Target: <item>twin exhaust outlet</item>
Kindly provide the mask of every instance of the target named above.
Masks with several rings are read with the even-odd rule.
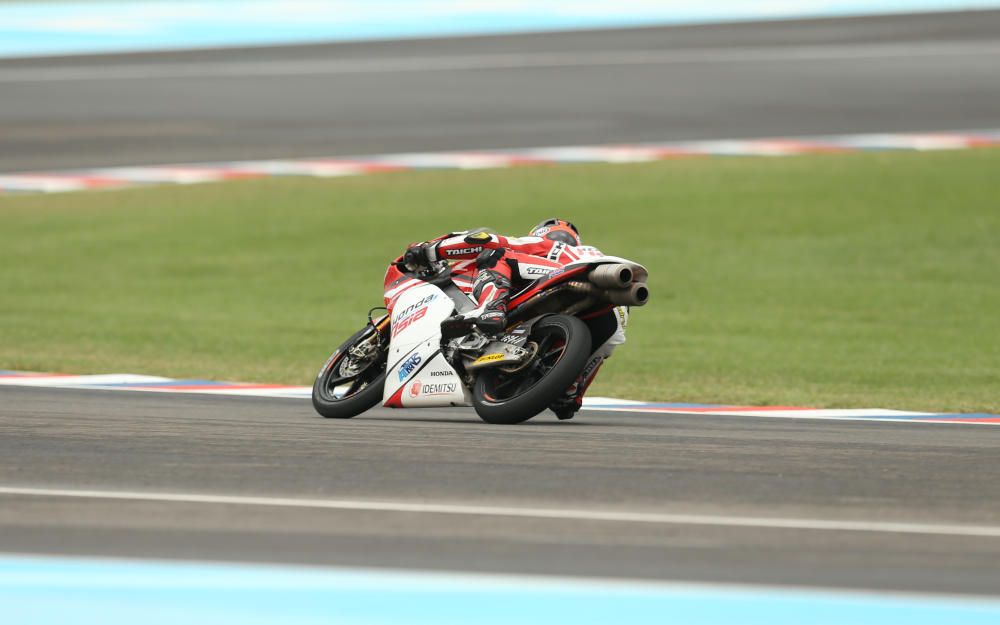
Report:
[[[603,294],[613,305],[640,306],[647,304],[649,291],[645,281],[647,276],[645,270],[639,266],[634,267],[627,264],[605,264],[597,267],[591,272],[589,277],[592,284],[606,290]]]

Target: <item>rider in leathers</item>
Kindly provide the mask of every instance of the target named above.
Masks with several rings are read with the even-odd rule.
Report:
[[[473,278],[473,295],[478,303],[475,310],[448,318],[441,324],[444,338],[463,336],[476,327],[486,334],[495,335],[503,332],[507,324],[507,305],[513,284],[524,283],[542,277],[571,263],[604,255],[594,247],[582,245],[577,228],[569,222],[559,219],[547,219],[533,228],[528,237],[507,237],[480,230],[451,233],[436,240],[409,246],[402,260],[412,271],[440,260],[476,260],[476,268]],[[623,306],[584,320],[591,330],[592,354],[578,379],[551,408],[560,419],[569,419],[579,410],[584,394],[601,366],[617,345],[624,343],[628,312]]]

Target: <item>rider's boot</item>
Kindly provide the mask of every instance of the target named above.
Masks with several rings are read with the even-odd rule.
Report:
[[[567,388],[564,394],[549,407],[560,420],[572,419],[582,406],[584,395],[596,376],[605,359],[604,354],[594,354],[587,363],[582,372],[571,386]]]
[[[506,297],[495,300],[487,304],[486,308],[474,321],[475,325],[485,334],[492,336],[502,334],[507,326],[507,310]]]

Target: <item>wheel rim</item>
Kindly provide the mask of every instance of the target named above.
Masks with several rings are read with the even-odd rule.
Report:
[[[484,373],[487,377],[483,395],[486,400],[493,403],[502,403],[524,394],[536,386],[541,380],[545,378],[565,354],[567,344],[565,331],[560,328],[545,328],[544,334],[538,337],[538,355],[528,367],[513,374],[506,373],[498,369],[492,369]]]
[[[359,362],[352,357],[351,352],[358,345],[352,345],[340,353],[328,365],[323,374],[323,378],[319,387],[320,396],[326,401],[331,402],[342,401],[356,395],[367,387],[384,372],[385,366],[384,354],[379,349],[373,358],[365,362]]]

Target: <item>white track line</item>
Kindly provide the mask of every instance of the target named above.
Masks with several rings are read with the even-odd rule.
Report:
[[[993,41],[970,42],[958,41],[942,41],[923,44],[884,44],[711,48],[670,50],[585,51],[544,53],[522,53],[368,59],[308,59],[289,61],[198,62],[161,64],[112,64],[100,66],[73,66],[0,69],[0,83],[96,80],[117,80],[177,78],[359,74],[506,69],[720,63],[787,62],[928,57],[980,56],[1000,54],[1000,45]]]
[[[575,509],[489,506],[406,502],[266,497],[179,493],[170,493],[6,487],[0,487],[0,495],[186,503],[388,512],[474,516],[493,516],[547,519],[675,525],[697,525],[778,529],[889,533],[1000,538],[1000,526],[810,519],[753,517]]]

